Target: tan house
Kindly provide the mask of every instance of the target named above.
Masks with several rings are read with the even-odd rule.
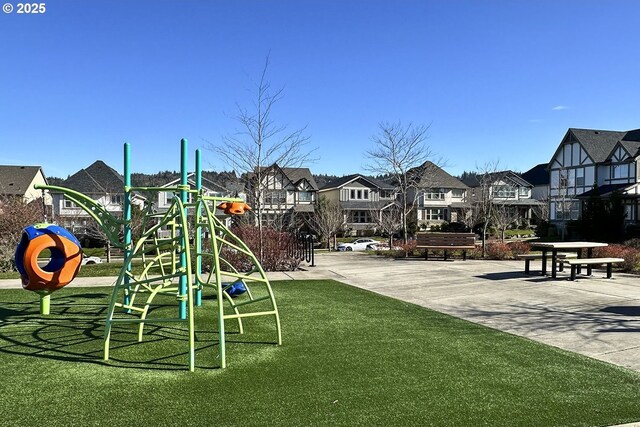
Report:
[[[0,194],[9,197],[20,197],[27,203],[43,197],[43,192],[34,188],[36,184],[47,185],[47,180],[40,166],[22,166],[0,165]],[[52,202],[51,196],[45,190],[44,197],[44,201],[45,205],[50,206]]]

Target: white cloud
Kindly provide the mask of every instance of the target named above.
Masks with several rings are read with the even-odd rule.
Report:
[[[569,109],[569,107],[567,106],[561,105],[557,105],[559,106],[555,106],[551,109],[554,111],[557,111]]]

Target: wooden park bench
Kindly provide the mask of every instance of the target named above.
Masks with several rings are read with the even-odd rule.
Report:
[[[516,256],[520,259],[525,259],[525,274],[530,274],[530,262],[533,260],[540,260],[544,257],[541,253],[533,254],[530,253],[526,254],[520,254]],[[573,258],[577,258],[577,253],[558,253],[557,256],[558,260],[561,260]],[[552,257],[552,253],[547,253],[546,257],[549,261]],[[563,265],[561,262],[559,265],[559,271],[563,271]]]
[[[455,250],[462,250],[463,260],[466,260],[466,251],[475,248],[475,233],[457,233],[435,232],[423,232],[416,234],[417,241],[416,248],[423,249],[425,250],[425,260],[428,260],[428,254],[430,250],[440,250],[444,251],[444,260],[448,260],[448,252]]]
[[[597,265],[606,264],[607,268],[607,278],[612,278],[612,265],[626,261],[622,258],[578,258],[576,259],[565,259],[564,263],[568,264],[571,268],[571,275],[570,280],[575,280],[577,271],[579,270],[581,266],[587,266],[587,275],[591,275],[592,271],[592,266]]]

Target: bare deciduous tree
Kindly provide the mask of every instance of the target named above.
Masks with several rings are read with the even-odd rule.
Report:
[[[392,177],[401,211],[403,238],[407,242],[407,217],[415,205],[415,199],[418,193],[418,186],[422,178],[419,174],[411,173],[412,170],[424,164],[432,155],[431,151],[425,144],[429,126],[409,124],[405,125],[400,122],[392,123],[384,122],[379,124],[379,134],[372,137],[374,148],[365,153],[370,161],[366,168],[372,172]]]
[[[2,238],[0,242],[0,271],[6,271],[14,269],[14,265],[13,260],[15,251],[21,238],[22,230],[27,226],[42,222],[44,218],[42,203],[42,199],[36,199],[30,202],[26,202],[20,197],[0,195],[0,234]]]
[[[227,165],[231,165],[246,181],[257,225],[260,231],[259,248],[259,259],[263,258],[262,254],[263,240],[262,234],[263,222],[262,218],[264,189],[267,183],[265,178],[269,172],[268,167],[275,165],[281,167],[299,167],[306,162],[311,160],[310,156],[313,151],[308,148],[310,138],[305,134],[307,126],[291,131],[286,126],[277,124],[273,118],[273,111],[277,103],[283,99],[284,88],[273,89],[267,76],[270,62],[269,54],[267,55],[261,74],[252,91],[254,98],[250,109],[237,104],[237,113],[233,118],[240,124],[240,129],[236,132],[223,137],[220,144],[208,143],[208,148],[215,152]]]
[[[318,201],[314,215],[312,216],[310,220],[312,228],[319,234],[319,239],[326,240],[328,250],[332,249],[331,238],[344,228],[345,222],[344,213],[337,202],[330,200],[323,196],[321,196]]]
[[[393,241],[393,235],[403,227],[402,217],[399,205],[395,204],[382,210],[378,207],[372,206],[370,210],[370,216],[377,229],[388,235],[389,239],[389,247],[391,250],[394,246]]]

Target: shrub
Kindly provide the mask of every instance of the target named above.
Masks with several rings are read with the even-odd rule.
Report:
[[[300,261],[293,256],[290,252],[293,242],[294,237],[289,233],[270,229],[263,229],[263,257],[261,261],[262,268],[266,271],[294,271],[299,265]],[[242,240],[243,240],[257,258],[259,258],[259,231],[257,227],[250,225],[239,225],[232,229],[233,233]],[[221,256],[235,268],[239,271],[244,272],[251,270],[254,264],[249,257],[226,245],[222,249]],[[210,260],[205,260],[206,265],[202,267],[211,269]],[[206,243],[210,248],[210,243]]]
[[[625,241],[623,244],[626,246],[637,249],[640,249],[640,238],[632,238],[632,239]]]
[[[640,249],[619,244],[612,244],[608,246],[600,248],[595,248],[593,252],[593,257],[608,257],[623,258],[625,261],[620,265],[623,271],[628,272],[633,272],[637,273],[640,272]]]
[[[487,258],[499,260],[512,259],[513,255],[510,249],[508,244],[504,243],[500,243],[490,243],[486,245],[485,252]]]
[[[512,256],[510,257],[515,258],[517,255],[529,253],[531,250],[531,246],[529,243],[521,241],[516,241],[518,242],[513,242],[508,244],[508,246],[510,250]]]

